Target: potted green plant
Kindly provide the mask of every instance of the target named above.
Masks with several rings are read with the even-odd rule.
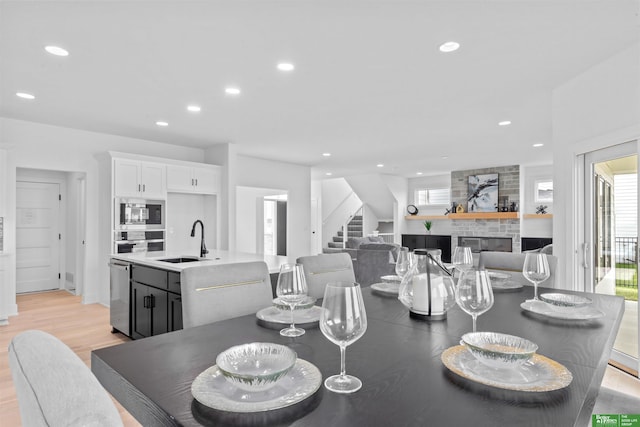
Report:
[[[427,234],[430,234],[430,231],[432,226],[432,222],[430,221],[424,221],[424,223],[423,224],[427,232]]]

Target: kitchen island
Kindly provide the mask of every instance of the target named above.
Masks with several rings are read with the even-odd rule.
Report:
[[[213,250],[204,257],[199,257],[179,252],[142,252],[111,255],[110,270],[110,320],[114,332],[120,332],[134,339],[144,338],[182,329],[182,303],[181,299],[182,271],[188,269],[260,261],[264,261],[271,276],[272,290],[274,294],[276,280],[281,265],[293,261],[286,257],[217,250]]]
[[[203,258],[197,256],[197,254],[189,254],[184,252],[162,251],[112,254],[111,258],[123,261],[171,271],[179,272],[188,267],[196,267],[200,266],[230,264],[257,261],[264,261],[267,265],[270,274],[278,273],[281,265],[290,262],[296,261],[285,256],[257,254],[213,249]],[[177,259],[179,258],[198,259],[198,261],[178,262],[180,263],[161,261],[165,259]]]

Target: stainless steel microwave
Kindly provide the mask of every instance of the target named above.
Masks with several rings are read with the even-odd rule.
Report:
[[[133,199],[117,198],[115,201],[115,226],[116,230],[140,230],[165,229],[165,202],[161,200],[151,200]]]

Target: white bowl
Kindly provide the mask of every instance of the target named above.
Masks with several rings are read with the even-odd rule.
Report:
[[[315,305],[316,299],[308,295],[301,303],[296,304],[295,310],[303,310],[311,308]],[[291,310],[289,305],[285,303],[282,299],[276,297],[273,301],[273,305],[280,310],[289,311]]]
[[[493,271],[488,271],[488,275],[490,279],[492,286],[495,285],[501,285],[511,278],[511,275],[506,273],[499,272]]]
[[[249,343],[229,348],[216,357],[216,364],[226,379],[241,389],[254,392],[268,390],[280,379],[285,376],[294,365],[297,359],[296,353],[287,346],[271,343]]]
[[[574,309],[584,307],[588,305],[592,304],[592,300],[588,298],[576,295],[560,293],[544,293],[539,296],[540,300],[547,303],[551,305],[555,308],[562,309]]]
[[[462,335],[462,342],[477,360],[492,368],[513,369],[527,362],[534,355],[538,348],[536,344],[526,339],[511,335],[492,332],[473,332]]]

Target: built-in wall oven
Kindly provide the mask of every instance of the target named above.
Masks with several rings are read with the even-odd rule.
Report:
[[[117,230],[138,230],[165,229],[165,202],[162,200],[151,200],[133,199],[117,198],[115,201],[115,224]]]
[[[114,253],[165,251],[165,202],[161,200],[151,200],[115,198],[114,231]]]
[[[115,244],[115,253],[121,253],[147,252],[156,251],[164,251],[165,247],[164,230],[130,230],[128,231],[116,231],[114,240]]]

